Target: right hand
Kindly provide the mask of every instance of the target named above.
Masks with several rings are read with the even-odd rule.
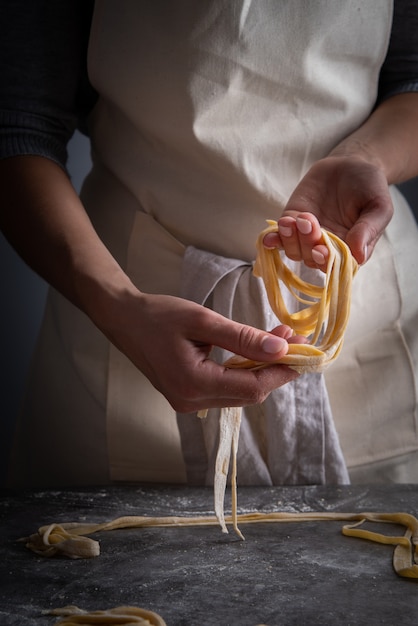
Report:
[[[189,301],[171,296],[143,294],[139,292],[130,292],[123,302],[119,302],[110,317],[111,323],[106,329],[102,329],[115,346],[119,348],[165,397],[176,411],[186,413],[214,407],[243,406],[262,402],[272,390],[296,378],[298,374],[287,366],[276,364],[258,371],[228,369],[209,358],[211,350],[215,345],[253,360],[274,361],[288,352],[288,342],[305,342],[303,337],[292,337],[292,330],[286,326],[279,326],[270,333],[232,321],[204,307]]]

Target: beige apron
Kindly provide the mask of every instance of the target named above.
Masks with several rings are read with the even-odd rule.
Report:
[[[367,118],[375,102],[379,70],[387,49],[392,17],[392,2],[355,1],[337,2],[260,1],[121,1],[96,2],[89,53],[89,76],[101,96],[90,121],[94,166],[81,196],[102,239],[141,290],[180,295],[184,253],[191,246],[221,257],[253,262],[254,243],[267,218],[278,218],[295,186],[313,162],[324,155]],[[52,292],[35,364],[22,431],[26,440],[22,480],[79,483],[121,480],[185,481],[186,474],[176,416],[167,403],[125,357],[106,342],[85,317]],[[417,261],[418,236],[407,205],[395,195],[396,216],[370,262],[360,272],[356,282],[352,319],[344,353],[326,376],[335,419],[348,467],[361,481],[375,462],[392,463],[393,459],[416,452],[416,379],[417,341],[413,327],[418,308],[417,295],[407,286],[406,275]],[[81,444],[76,441],[85,426],[89,437]],[[74,446],[70,454],[61,445],[67,440]],[[403,477],[418,480],[418,470]],[[30,443],[40,440],[36,452]]]

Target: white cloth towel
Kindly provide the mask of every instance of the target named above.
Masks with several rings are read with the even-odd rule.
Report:
[[[238,465],[238,485],[321,484],[329,483],[342,484],[350,482],[334,425],[323,375],[308,373],[272,392],[264,403],[243,408],[237,461]],[[227,317],[262,329],[269,330],[280,323],[271,310],[262,281],[252,275],[252,265],[241,260],[221,257],[189,246],[184,255],[182,278],[182,297],[207,306]],[[213,484],[214,472],[219,433],[219,409],[211,409],[206,418],[200,419],[197,415],[181,414],[177,416],[188,480],[192,484]],[[216,348],[213,356],[220,363],[230,355]]]

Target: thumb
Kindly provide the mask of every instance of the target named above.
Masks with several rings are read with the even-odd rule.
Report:
[[[381,234],[372,229],[369,224],[362,222],[357,222],[346,235],[346,242],[350,249],[353,256],[360,265],[364,264],[370,257]]]
[[[284,338],[268,332],[263,331],[251,326],[235,322],[224,318],[224,323],[218,326],[216,336],[212,338],[216,341],[216,345],[251,360],[260,361],[273,362],[285,355],[288,351],[288,342]]]
[[[345,239],[347,244],[350,248],[353,255],[359,264],[364,264],[370,257],[378,241],[392,218],[394,210],[389,192],[386,188],[386,193],[378,196],[371,201],[367,207],[361,213],[358,219],[347,233]]]

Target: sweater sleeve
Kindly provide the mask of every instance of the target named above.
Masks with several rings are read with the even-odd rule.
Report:
[[[36,155],[50,158],[65,168],[67,157],[67,144],[75,129],[94,102],[94,91],[88,86],[86,64],[87,48],[93,5],[91,0],[61,0],[57,2],[46,0],[2,0],[0,9],[0,158],[22,155]]]
[[[392,29],[387,55],[380,73],[378,102],[391,96],[402,93],[418,91],[418,4],[415,0],[394,0],[394,9]]]

